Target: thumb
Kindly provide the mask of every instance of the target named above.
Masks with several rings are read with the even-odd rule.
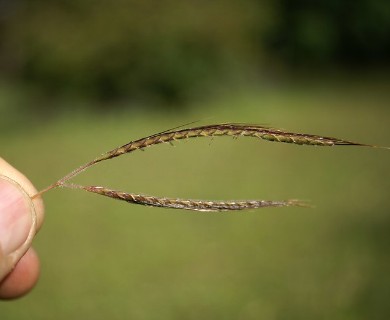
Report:
[[[36,226],[36,216],[35,209],[28,195],[17,182],[4,176],[0,176],[0,279],[9,273],[24,254],[30,246],[32,239],[35,234]]]
[[[15,266],[20,259],[26,252],[30,246],[33,238],[35,234],[42,224],[44,213],[43,203],[41,198],[37,198],[32,201],[30,196],[38,192],[27,178],[8,163],[4,159],[0,158],[0,282]]]

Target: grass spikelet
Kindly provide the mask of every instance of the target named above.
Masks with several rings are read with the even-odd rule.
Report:
[[[69,180],[97,163],[139,150],[143,150],[152,146],[164,143],[172,143],[179,140],[185,140],[194,138],[228,136],[235,138],[242,137],[251,137],[274,142],[289,143],[297,145],[322,146],[349,146],[380,147],[373,145],[364,144],[336,138],[302,133],[295,133],[263,126],[246,124],[230,123],[224,123],[187,128],[177,127],[136,140],[130,142],[107,152],[103,154],[91,161],[77,168],[56,182],[34,195],[32,199],[37,197],[52,189],[62,186],[66,187],[82,189],[90,192],[125,201],[132,203],[149,206],[211,212],[224,211],[229,211],[270,207],[301,206],[307,206],[307,204],[296,200],[278,201],[254,200],[228,201],[210,201],[168,198],[162,198],[151,196],[142,195],[112,190],[104,187],[88,186],[79,186],[71,184],[66,184]]]

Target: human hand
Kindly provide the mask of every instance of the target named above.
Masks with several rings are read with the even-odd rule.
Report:
[[[31,201],[30,196],[38,192],[27,178],[0,157],[0,299],[10,299],[19,297],[30,291],[38,280],[39,272],[39,260],[34,250],[30,247],[33,238],[43,222],[44,210],[42,200],[38,198]]]

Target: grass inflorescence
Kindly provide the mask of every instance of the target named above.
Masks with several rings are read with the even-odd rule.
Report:
[[[133,141],[109,151],[89,162],[77,168],[65,176],[33,196],[32,198],[37,197],[52,189],[59,187],[64,187],[75,188],[136,204],[158,207],[181,209],[206,212],[234,211],[267,207],[308,206],[306,202],[295,200],[274,201],[264,200],[259,200],[215,201],[169,198],[122,192],[99,186],[82,186],[66,183],[71,179],[92,166],[102,161],[108,160],[122,155],[163,143],[171,143],[175,141],[194,138],[226,136],[237,137],[241,136],[258,138],[266,141],[289,143],[297,145],[322,146],[352,146],[379,147],[374,145],[363,144],[331,137],[301,133],[295,133],[263,126],[247,124],[227,123],[187,128],[174,128]]]

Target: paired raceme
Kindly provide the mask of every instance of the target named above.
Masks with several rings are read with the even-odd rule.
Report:
[[[141,150],[154,145],[192,138],[206,137],[225,136],[237,137],[241,136],[252,137],[275,142],[281,142],[299,145],[324,146],[332,146],[341,145],[375,147],[374,145],[368,145],[340,139],[315,135],[289,132],[267,127],[255,125],[228,123],[187,128],[181,129],[175,128],[133,141],[105,153],[91,161],[81,166],[48,187],[44,189],[31,198],[34,198],[50,190],[60,186],[81,189],[109,197],[141,205],[209,212],[224,211],[233,211],[266,207],[297,206],[308,206],[304,203],[296,200],[276,201],[254,200],[230,201],[210,201],[183,199],[165,198],[121,192],[102,187],[94,186],[82,186],[70,184],[66,182],[90,167],[102,161],[108,160],[137,150]]]

